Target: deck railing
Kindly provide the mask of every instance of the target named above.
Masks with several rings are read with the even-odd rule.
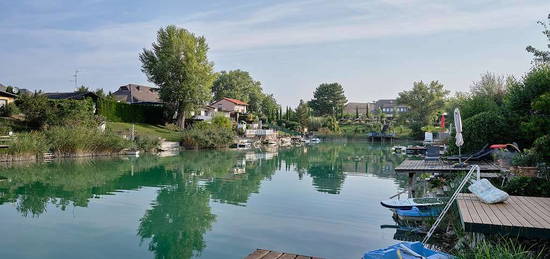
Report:
[[[426,244],[448,211],[458,196],[458,195],[470,179],[474,171],[478,172],[477,173],[477,180],[481,179],[480,178],[480,167],[477,165],[473,165],[458,187],[453,194],[450,199],[446,204],[440,215],[438,217],[435,222],[430,229],[427,234],[422,241],[423,244]]]

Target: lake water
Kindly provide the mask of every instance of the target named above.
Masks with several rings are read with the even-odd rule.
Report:
[[[394,169],[404,158],[390,153],[390,147],[376,142],[323,142],[317,145],[262,152],[258,151],[186,151],[172,157],[145,156],[140,158],[119,158],[88,160],[67,160],[45,164],[20,165],[0,168],[0,258],[242,258],[257,248],[261,248],[329,258],[360,258],[365,251],[384,247],[394,243],[395,229],[382,229],[381,225],[394,224],[390,211],[380,206],[379,202],[403,189],[407,181],[405,176],[396,177]]]

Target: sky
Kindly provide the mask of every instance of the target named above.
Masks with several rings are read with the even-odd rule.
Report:
[[[0,1],[0,83],[45,92],[74,91],[74,72],[78,69],[78,85],[114,91],[120,86],[133,83],[153,86],[142,72],[138,55],[145,48],[150,48],[159,28],[172,24],[185,28],[196,34],[205,36],[209,45],[209,60],[214,63],[216,71],[239,69],[249,71],[254,79],[260,81],[265,92],[273,94],[281,105],[296,106],[300,99],[310,100],[317,85],[327,82],[337,82],[343,85],[348,101],[366,102],[384,98],[395,98],[399,92],[410,89],[415,81],[439,80],[450,91],[465,91],[485,72],[521,77],[531,66],[531,55],[524,50],[528,44],[543,48],[546,41],[536,21],[545,19],[550,11],[550,0],[491,1],[471,0],[456,1],[392,0],[313,0],[245,1],[241,0],[199,1],[168,0],[160,1],[138,0],[27,0],[9,1]]]

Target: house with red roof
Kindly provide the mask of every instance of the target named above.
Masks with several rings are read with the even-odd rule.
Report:
[[[229,113],[231,118],[235,119],[237,122],[240,114],[244,114],[247,112],[247,108],[248,104],[240,100],[229,98],[223,98],[210,104],[209,106],[214,107],[217,111],[218,112]]]

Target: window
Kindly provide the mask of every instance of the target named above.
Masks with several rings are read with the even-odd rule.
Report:
[[[0,107],[2,107],[6,105],[7,105],[7,100],[1,99],[0,100]]]

